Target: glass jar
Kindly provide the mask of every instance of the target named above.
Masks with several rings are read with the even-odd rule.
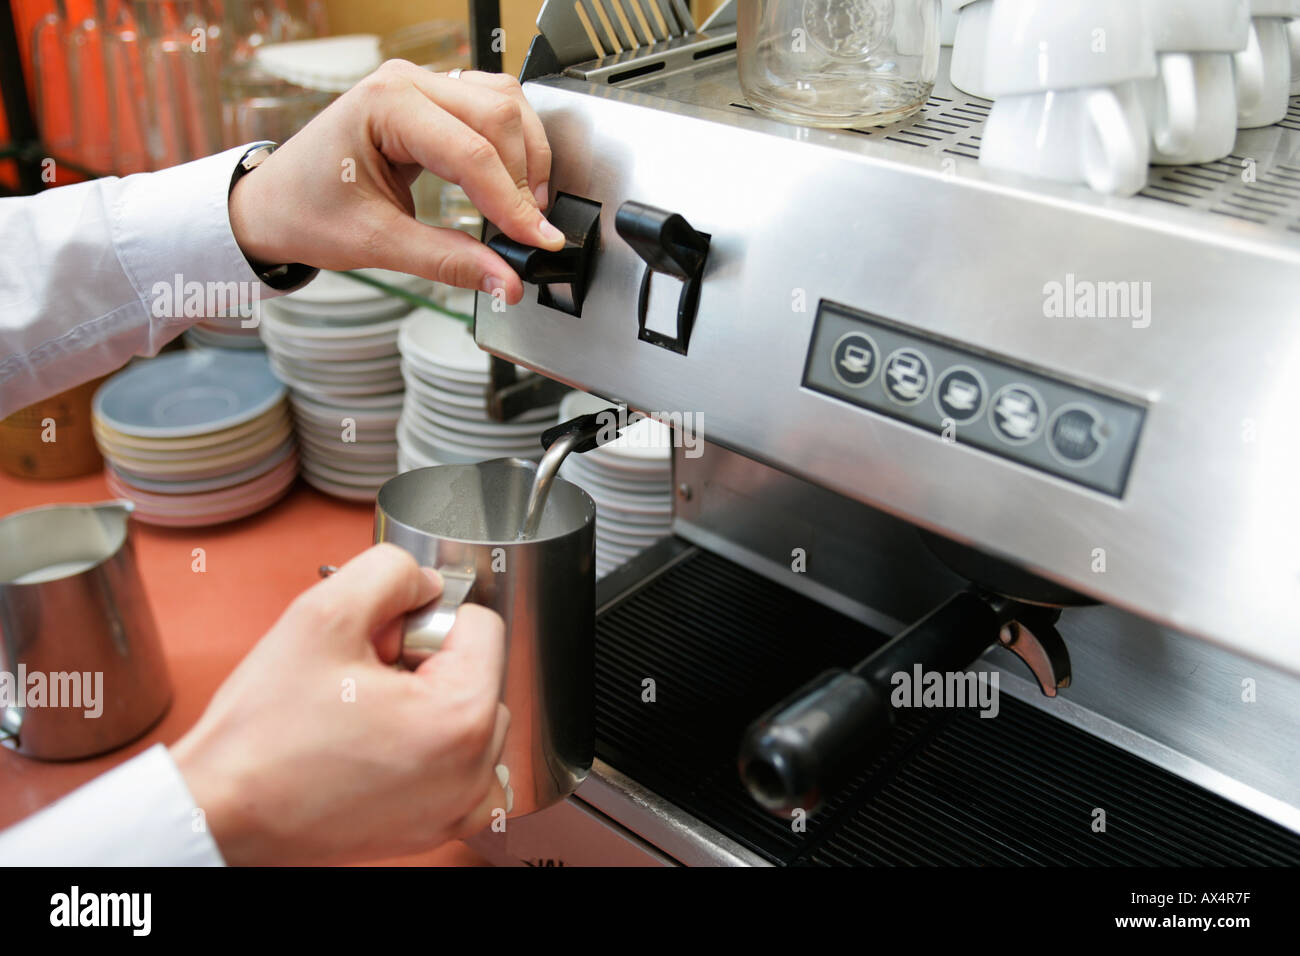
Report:
[[[886,126],[917,111],[932,93],[940,56],[940,0],[740,0],[738,12],[738,53],[740,84],[749,104],[763,114],[801,125],[828,127]]]

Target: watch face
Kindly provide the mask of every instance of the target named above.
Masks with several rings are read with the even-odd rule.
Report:
[[[241,161],[241,165],[245,171],[250,171],[258,166],[268,158],[276,149],[275,145],[266,144],[254,148],[247,153]]]

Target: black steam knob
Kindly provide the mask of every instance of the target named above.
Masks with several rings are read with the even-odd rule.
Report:
[[[653,271],[671,275],[682,280],[696,279],[701,275],[709,248],[709,236],[694,229],[681,215],[640,203],[628,201],[621,206],[616,217],[616,230]]]
[[[539,304],[579,316],[594,269],[600,234],[600,203],[561,193],[556,198],[548,217],[551,223],[566,236],[566,244],[561,250],[554,251],[528,246],[499,233],[487,242],[488,246],[505,260],[524,282],[539,285]]]
[[[536,284],[571,283],[578,281],[581,273],[582,247],[569,241],[562,250],[554,251],[524,245],[501,234],[489,241],[488,246],[501,256],[523,281]]]
[[[615,229],[645,263],[638,305],[639,340],[686,355],[695,321],[711,239],[709,234],[696,230],[679,214],[629,200],[618,209]],[[647,322],[650,293],[656,275],[667,277],[679,284],[675,336],[651,329]]]

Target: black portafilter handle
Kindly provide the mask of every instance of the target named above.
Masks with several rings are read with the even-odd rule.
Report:
[[[1001,641],[1012,650],[1020,632],[1017,626],[1007,627],[1026,606],[974,588],[957,593],[850,670],[838,669],[826,671],[754,721],[744,735],[739,756],[740,776],[753,798],[768,811],[787,818],[797,809],[813,812],[887,742],[896,718],[890,702],[893,674],[911,672],[918,663],[925,672],[963,672],[993,644]],[[1068,683],[1068,656],[1063,677],[1053,676],[1053,690]],[[1058,671],[1064,645],[1053,647]]]

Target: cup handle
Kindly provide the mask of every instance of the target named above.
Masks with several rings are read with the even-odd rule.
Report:
[[[413,670],[439,650],[453,626],[460,607],[467,602],[477,579],[474,567],[458,566],[442,566],[437,569],[444,583],[443,593],[438,599],[408,614],[403,622],[403,637],[400,659],[403,666]]]
[[[1252,19],[1247,48],[1234,54],[1234,62],[1239,112],[1248,113],[1258,108],[1263,99],[1265,84],[1263,54],[1257,26]]]
[[[1101,156],[1096,156],[1094,150],[1084,148],[1084,173],[1089,186],[1095,191],[1107,194],[1129,194],[1137,191],[1145,177],[1145,168],[1140,165],[1139,150],[1125,113],[1114,92],[1108,89],[1099,89],[1087,93],[1086,110],[1101,148]]]
[[[1197,104],[1195,71],[1192,55],[1183,53],[1161,55],[1160,74],[1165,108],[1164,113],[1164,124],[1153,126],[1153,139],[1157,148],[1166,155],[1176,155],[1186,152],[1190,147],[1196,130],[1197,116]]]

